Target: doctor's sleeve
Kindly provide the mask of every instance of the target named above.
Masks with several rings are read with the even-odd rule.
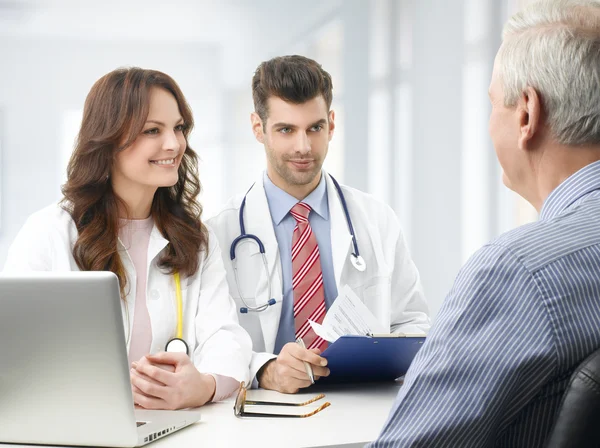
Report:
[[[215,235],[210,230],[208,251],[201,268],[201,283],[196,320],[196,336],[198,344],[194,352],[194,363],[200,372],[208,373],[230,377],[248,384],[249,374],[249,367],[252,351],[252,343],[249,335],[239,324],[234,302],[229,293],[225,270]]]
[[[397,234],[393,257],[394,268],[391,278],[391,312],[390,321],[392,333],[422,334],[428,332],[431,324],[429,317],[429,312],[418,270],[410,255],[404,236],[394,212],[390,209],[393,227],[387,235]]]
[[[53,257],[51,241],[52,239],[52,232],[47,228],[48,224],[39,222],[39,218],[34,214],[28,218],[11,245],[8,251],[3,271],[7,273],[17,273],[35,271],[50,271],[54,268],[52,261]]]

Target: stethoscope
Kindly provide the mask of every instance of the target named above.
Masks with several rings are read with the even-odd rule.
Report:
[[[183,303],[181,287],[180,276],[176,271],[173,275],[175,285],[176,299],[177,323],[176,332],[176,336],[167,342],[165,347],[165,351],[175,353],[185,353],[189,356],[189,349],[188,345],[183,338]],[[130,330],[129,311],[127,301],[125,301],[126,314],[127,318],[127,332],[126,345],[129,346],[130,338]],[[125,247],[121,240],[119,238],[119,243],[124,247]]]
[[[274,305],[277,301],[272,295],[271,280],[268,269],[268,265],[263,242],[255,235],[246,233],[243,215],[246,203],[246,199],[248,194],[255,184],[253,184],[247,192],[242,201],[239,212],[240,235],[234,239],[230,247],[230,257],[233,267],[237,292],[242,301],[244,306],[240,308],[240,313],[245,314],[249,312],[260,312],[264,311],[270,306]],[[241,292],[239,281],[236,256],[235,251],[238,244],[242,241],[247,239],[255,241],[259,249],[266,274],[269,300],[261,305],[253,307],[247,304]],[[351,263],[358,271],[363,272],[366,268],[366,263],[360,254],[355,233],[343,192],[339,184],[333,176],[329,175],[334,184],[338,194],[352,239],[353,249],[351,256]]]
[[[188,345],[183,338],[183,304],[180,277],[178,271],[173,274],[175,285],[177,313],[177,319],[176,336],[167,342],[165,349],[166,352],[179,353],[184,353],[189,355],[189,349]]]
[[[175,284],[176,298],[177,325],[176,330],[176,336],[168,341],[165,347],[165,351],[173,353],[184,353],[189,355],[189,347],[183,338],[183,302],[181,288],[180,276],[178,272],[173,274]],[[125,301],[127,320],[127,335],[126,344],[129,345],[130,336],[130,332],[129,328],[130,324],[129,319],[129,314],[127,302]]]

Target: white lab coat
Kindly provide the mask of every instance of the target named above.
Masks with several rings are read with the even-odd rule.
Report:
[[[430,325],[428,310],[417,270],[410,256],[398,221],[391,208],[365,193],[349,187],[341,186],[353,224],[360,252],[366,263],[366,270],[360,273],[351,263],[351,236],[339,197],[330,176],[323,172],[326,177],[331,229],[331,238],[334,272],[338,293],[348,284],[381,323],[392,332],[426,333]],[[257,235],[264,244],[272,287],[272,295],[278,302],[265,311],[239,314],[240,322],[249,333],[253,342],[253,354],[250,370],[252,380],[262,365],[272,358],[282,309],[282,278],[279,251],[261,175],[247,195],[244,219],[247,233]],[[268,299],[268,286],[264,267],[256,244],[245,240],[237,246],[236,253],[240,285],[245,301],[251,306],[264,304]],[[243,196],[231,199],[221,212],[207,221],[207,225],[213,229],[221,247],[231,293],[236,303],[237,312],[243,305],[236,284],[229,252],[232,241],[240,235],[239,210]]]
[[[236,309],[230,296],[219,248],[215,237],[212,231],[209,235],[209,249],[201,253],[198,272],[193,277],[181,278],[183,305],[183,335],[190,348],[191,359],[200,372],[217,374],[234,378],[239,381],[248,381],[248,367],[251,356],[251,339],[238,322]],[[75,224],[68,212],[55,204],[31,215],[16,238],[9,250],[4,272],[51,271],[79,271],[72,254],[72,249],[78,234]],[[163,351],[166,344],[175,334],[177,325],[175,288],[173,277],[162,272],[157,265],[158,256],[168,243],[155,225],[151,233],[148,250],[147,290],[146,297],[152,330],[151,353]],[[136,293],[136,275],[134,267],[124,247],[119,242],[119,250],[128,278],[126,303],[121,301],[126,336],[132,332]]]

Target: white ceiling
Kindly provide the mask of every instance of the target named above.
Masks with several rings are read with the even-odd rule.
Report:
[[[46,36],[85,39],[129,39],[213,42],[229,44],[254,39],[257,34],[275,39],[282,36],[292,38],[325,18],[338,8],[342,0],[142,0],[0,0],[0,36]]]
[[[288,52],[307,39],[308,35],[337,15],[343,0],[68,0],[0,0],[0,38],[44,40],[48,39],[88,41],[138,41],[149,42],[156,41],[214,46],[221,53],[222,71],[225,75],[224,83],[231,86],[247,85],[247,73],[252,73],[257,63],[283,51]]]

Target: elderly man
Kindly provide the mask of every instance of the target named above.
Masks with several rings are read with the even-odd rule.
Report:
[[[489,129],[504,175],[504,183],[532,204],[541,214],[538,222],[510,231],[480,249],[461,270],[420,353],[416,356],[385,427],[373,447],[486,447],[491,446],[544,447],[570,374],[585,357],[600,347],[600,2],[588,0],[556,0],[537,3],[513,17],[505,27],[503,42],[496,59],[489,93],[492,105]]]

